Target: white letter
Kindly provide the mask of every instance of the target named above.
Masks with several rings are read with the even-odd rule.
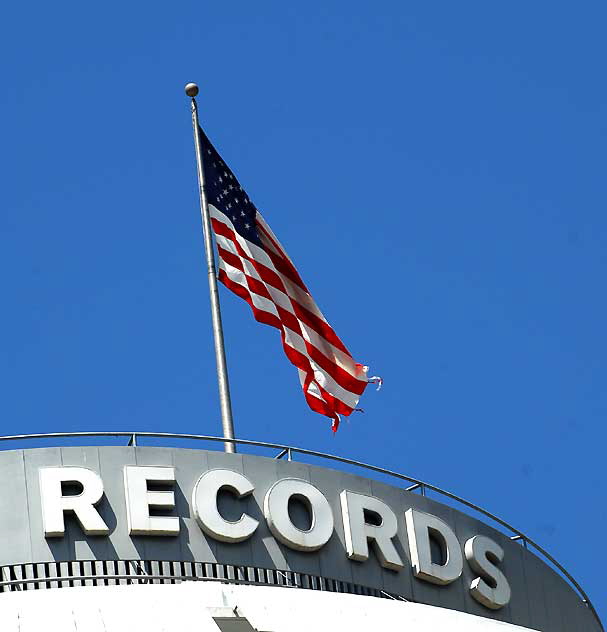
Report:
[[[393,511],[382,501],[374,497],[344,490],[340,495],[347,554],[348,558],[358,561],[365,561],[369,558],[368,545],[368,540],[374,541],[376,554],[382,567],[397,571],[403,569],[403,563],[394,546],[392,539],[397,533],[397,519]],[[381,520],[379,525],[371,524],[365,521],[365,511],[369,511],[378,515]]]
[[[165,535],[169,536],[178,535],[179,531],[179,518],[172,516],[150,516],[149,507],[175,508],[174,491],[149,491],[147,483],[173,483],[175,479],[173,467],[124,466],[125,493],[127,508],[127,520],[130,535]]]
[[[204,473],[198,480],[193,490],[192,497],[193,514],[203,531],[212,537],[218,540],[231,543],[240,542],[249,538],[257,528],[259,522],[243,512],[240,519],[234,522],[224,519],[217,508],[217,495],[220,490],[226,489],[235,494],[237,498],[242,498],[252,493],[254,489],[253,484],[243,475],[230,470],[216,469]]]
[[[445,522],[434,516],[414,509],[409,509],[406,513],[406,519],[409,545],[414,577],[439,585],[445,585],[453,582],[461,576],[463,568],[463,558],[459,542],[451,529]],[[439,564],[432,562],[430,543],[431,536],[440,544],[445,564]]]
[[[334,524],[333,515],[328,501],[320,491],[310,483],[304,480],[288,478],[276,482],[267,492],[264,502],[264,513],[271,532],[280,542],[293,549],[308,552],[315,551],[321,548],[330,538],[333,532]],[[312,517],[310,529],[302,530],[296,527],[291,521],[288,509],[289,501],[294,496],[305,503]]]
[[[472,570],[480,576],[470,584],[470,592],[473,598],[486,607],[496,610],[509,603],[511,596],[511,591],[508,581],[496,565],[503,560],[504,553],[502,548],[489,538],[482,536],[474,536],[465,543],[465,556]]]
[[[64,512],[69,511],[74,513],[86,535],[106,535],[110,532],[104,521],[94,507],[101,499],[103,495],[103,482],[98,474],[87,468],[75,467],[49,467],[39,469],[40,490],[45,537],[61,537],[65,534]],[[82,490],[79,494],[69,495],[63,495],[62,483],[75,483],[81,486]]]

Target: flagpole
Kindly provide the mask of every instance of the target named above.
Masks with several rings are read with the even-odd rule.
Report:
[[[235,444],[229,439],[234,440],[234,431],[224,343],[222,323],[217,284],[215,261],[212,238],[211,223],[205,191],[205,184],[200,137],[198,132],[199,126],[197,104],[195,98],[199,92],[198,85],[189,82],[185,87],[186,96],[191,97],[192,120],[197,166],[200,202],[204,239],[211,308],[219,393],[221,412],[225,453],[236,453]]]

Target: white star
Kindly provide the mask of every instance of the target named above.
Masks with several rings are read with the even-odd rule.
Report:
[[[223,175],[227,178],[228,177],[228,173],[224,171],[224,174]]]
[[[248,231],[250,229],[250,225],[247,223],[246,222],[245,227]]]
[[[227,195],[228,191],[229,190],[225,189],[223,191],[223,195]]]
[[[239,204],[239,202],[238,198],[234,198],[236,199],[234,200],[236,204]]]
[[[207,149],[207,152],[210,156],[211,154],[212,153],[210,149]]]
[[[220,175],[218,179],[219,183],[223,183],[223,180],[221,176]]]
[[[229,209],[233,206],[232,205],[230,202],[227,206],[227,209]]]
[[[232,216],[232,220],[235,222],[237,219],[237,217],[236,216]]]
[[[245,217],[246,213],[245,215],[244,211],[241,211],[240,215],[243,217]]]
[[[233,179],[233,175],[231,174],[229,174],[230,179]]]
[[[228,188],[231,190],[234,188],[233,185],[230,184]]]

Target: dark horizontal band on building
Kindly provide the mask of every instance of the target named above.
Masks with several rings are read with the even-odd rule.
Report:
[[[412,601],[402,596],[374,588],[330,578],[287,570],[204,562],[135,560],[93,560],[95,561],[43,562],[0,567],[0,593],[19,591],[84,586],[99,586],[145,584],[174,584],[186,581],[212,581],[248,585],[278,586],[375,597],[406,601]]]

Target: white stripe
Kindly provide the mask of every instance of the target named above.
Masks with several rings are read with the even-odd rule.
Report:
[[[216,235],[217,242],[227,251],[238,257],[247,275],[262,283],[267,289],[275,303],[293,315],[299,322],[301,329],[301,334],[329,360],[350,374],[355,379],[366,382],[366,376],[361,373],[352,357],[335,347],[320,334],[298,318],[291,303],[291,299],[280,290],[263,281],[252,263],[240,257],[234,244],[231,240],[221,235]],[[246,282],[243,278],[243,282],[237,281],[248,289]],[[280,272],[275,272],[280,278],[284,279]],[[272,313],[278,315],[275,309]]]
[[[227,226],[234,234],[238,243],[249,257],[261,263],[273,271],[278,275],[285,286],[289,295],[293,297],[301,305],[326,323],[326,319],[316,304],[313,298],[299,286],[293,282],[277,270],[274,264],[266,252],[255,244],[243,238],[236,230],[230,219],[223,213],[211,204],[209,204],[210,213],[213,218]],[[230,251],[238,255],[234,245]],[[216,235],[218,240],[221,236]]]
[[[312,381],[309,385],[306,393],[315,397],[325,403],[326,403],[320,391],[316,382]],[[304,385],[305,387],[306,373],[298,369],[299,373],[300,381],[303,389]]]
[[[294,332],[282,322],[282,329],[284,333],[285,343],[306,357],[309,361],[310,365],[314,372],[314,378],[323,389],[353,409],[358,402],[360,396],[349,391],[341,386],[323,369],[315,363],[313,359],[308,355],[304,340],[298,332]],[[276,315],[276,311],[274,306],[271,301],[251,291],[248,287],[244,274],[239,270],[228,264],[223,260],[219,263],[230,280],[242,286],[248,292],[255,307],[263,311]]]
[[[259,231],[258,232],[259,237],[265,249],[269,249],[273,252],[278,256],[282,258],[283,257],[283,253],[279,251],[263,232]]]
[[[252,299],[257,308],[274,316],[280,320],[278,312],[274,303],[270,300],[253,292],[248,286],[245,275],[244,273],[226,262],[220,258],[219,267],[225,271],[230,280],[245,288]]]
[[[257,221],[262,225],[265,230],[280,249],[282,255],[292,263],[292,262],[286,251],[263,217],[259,211],[257,211]]]
[[[275,270],[274,265],[266,252],[255,244],[244,239],[236,230],[230,219],[223,213],[211,204],[209,204],[209,210],[211,217],[224,224],[233,232],[238,243],[245,251],[252,258],[258,261],[269,268]]]

